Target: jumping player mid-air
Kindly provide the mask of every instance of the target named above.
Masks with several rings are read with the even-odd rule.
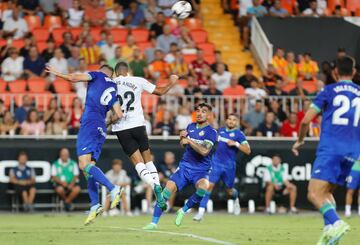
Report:
[[[204,215],[206,206],[212,191],[216,183],[221,179],[226,186],[226,191],[229,197],[235,201],[234,210],[234,215],[239,215],[240,213],[239,193],[234,187],[234,182],[236,174],[236,161],[237,153],[240,151],[248,155],[252,152],[243,132],[238,128],[239,120],[235,114],[230,114],[226,121],[226,127],[219,128],[218,137],[218,144],[212,159],[212,167],[209,179],[209,187],[204,197],[200,203],[199,213],[193,218],[196,221],[201,221]]]
[[[127,63],[123,62],[119,62],[115,68],[115,72],[116,78],[113,78],[117,85],[118,95],[117,95],[124,113],[124,117],[112,126],[112,131],[116,134],[121,145],[124,151],[128,156],[134,165],[139,176],[143,181],[151,186],[154,191],[158,206],[163,210],[165,210],[167,205],[162,196],[162,191],[157,170],[152,160],[151,150],[150,152],[148,137],[146,132],[144,114],[142,107],[142,95],[143,91],[160,96],[166,94],[176,83],[179,77],[175,75],[171,75],[169,79],[169,83],[162,87],[157,86],[140,77],[128,76],[129,68]]]
[[[206,193],[209,185],[208,176],[211,165],[212,150],[217,138],[217,131],[209,125],[208,119],[212,110],[211,106],[205,103],[200,103],[196,109],[196,123],[188,125],[187,129],[180,133],[180,144],[185,147],[185,151],[181,160],[178,168],[167,183],[163,191],[163,196],[165,200],[169,199],[174,192],[180,191],[185,187],[189,185],[194,185],[196,188],[196,192],[189,199],[183,208],[180,209],[177,213],[175,224],[180,226],[185,215],[188,210],[199,204]],[[152,222],[144,227],[145,230],[153,230],[157,229],[157,225],[163,212],[160,208],[156,206],[153,215]]]
[[[345,184],[346,177],[349,175],[352,165],[359,158],[360,140],[360,87],[351,81],[355,73],[355,62],[353,58],[346,56],[337,60],[335,72],[338,78],[338,82],[333,84],[327,85],[318,95],[302,121],[299,132],[299,137],[292,149],[295,155],[298,155],[298,150],[304,143],[304,139],[308,131],[310,122],[320,113],[322,113],[322,120],[320,140],[308,187],[308,199],[317,208],[318,208],[323,216],[325,225],[322,235],[317,244],[337,244],[341,238],[350,228],[348,224],[340,219],[336,211],[336,206],[333,194],[336,186]]]
[[[91,72],[80,74],[62,74],[52,67],[46,67],[48,72],[71,82],[88,82],[86,99],[84,112],[81,119],[81,126],[77,138],[77,152],[80,169],[83,171],[88,183],[88,189],[91,202],[91,206],[89,214],[84,225],[88,225],[94,221],[96,217],[103,213],[104,208],[99,203],[98,183],[102,184],[110,191],[111,199],[111,208],[115,208],[120,201],[121,189],[119,186],[115,186],[109,181],[101,170],[95,165],[100,155],[102,146],[105,140],[107,131],[107,126],[119,120],[122,116],[121,108],[117,98],[117,90],[116,85],[112,79],[113,69],[107,65],[103,65],[98,72]],[[106,122],[106,115],[109,110],[112,110],[110,121]]]

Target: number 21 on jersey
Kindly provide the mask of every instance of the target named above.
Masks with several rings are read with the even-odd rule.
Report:
[[[355,109],[354,120],[352,124],[354,127],[358,127],[359,123],[360,115],[360,98],[358,97],[354,98],[351,102],[350,100],[347,96],[343,95],[337,95],[333,100],[333,106],[340,107],[338,108],[337,108],[333,114],[332,119],[332,124],[337,125],[345,125],[343,126],[349,125],[349,118],[344,117],[344,113],[345,115],[350,109],[354,107]]]

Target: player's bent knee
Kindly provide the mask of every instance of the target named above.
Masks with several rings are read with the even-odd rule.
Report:
[[[55,189],[56,192],[59,193],[63,193],[64,192],[64,188],[61,186],[57,186]]]

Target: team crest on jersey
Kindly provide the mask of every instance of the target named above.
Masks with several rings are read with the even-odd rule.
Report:
[[[205,132],[204,131],[200,131],[199,134],[199,136],[204,136]]]
[[[230,137],[234,137],[235,135],[235,133],[230,133],[229,135]]]

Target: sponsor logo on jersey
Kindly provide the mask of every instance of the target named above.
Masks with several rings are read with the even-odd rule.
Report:
[[[200,131],[199,134],[199,136],[204,136],[205,134],[205,132],[204,131]]]
[[[230,133],[229,136],[231,137],[235,137],[235,133]]]
[[[97,128],[100,134],[101,134],[105,139],[107,135],[101,127],[99,127]]]

